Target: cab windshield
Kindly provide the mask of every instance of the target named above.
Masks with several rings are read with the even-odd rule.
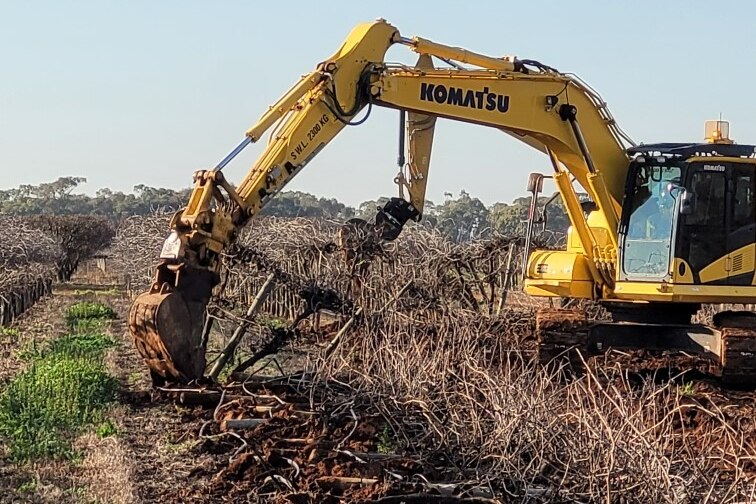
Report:
[[[666,275],[669,270],[675,213],[675,199],[679,191],[681,178],[681,168],[674,166],[640,166],[637,171],[630,200],[631,211],[628,222],[627,233],[623,254],[623,268],[626,274],[635,276],[660,278]]]

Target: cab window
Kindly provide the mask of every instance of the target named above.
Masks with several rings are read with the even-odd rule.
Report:
[[[726,180],[724,172],[714,172],[698,171],[693,174],[691,185],[691,190],[696,196],[696,204],[693,212],[688,216],[687,225],[704,226],[725,226],[726,192]]]
[[[733,219],[733,228],[735,229],[749,225],[753,225],[756,220],[754,200],[754,176],[750,175],[739,175],[735,177],[734,184]]]

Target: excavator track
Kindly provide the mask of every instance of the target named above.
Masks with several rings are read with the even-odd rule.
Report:
[[[538,345],[538,354],[540,362],[546,365],[555,362],[569,362],[574,367],[580,364],[580,354],[588,354],[587,348],[590,332],[590,324],[584,311],[576,309],[554,309],[540,309],[536,316],[536,334]]]
[[[712,323],[721,330],[721,370],[723,383],[729,386],[738,387],[756,387],[756,315],[752,312],[744,312],[726,311],[716,314]]]
[[[710,376],[719,379],[723,386],[737,388],[756,388],[756,315],[750,312],[723,312],[715,316],[713,326],[612,322],[591,322],[583,310],[553,309],[543,309],[536,314],[536,331],[539,361],[545,365],[568,363],[573,370],[579,370],[584,359],[601,354],[611,348],[621,350],[645,350],[695,355],[708,365],[702,366]]]
[[[756,330],[739,328],[723,328],[722,333],[721,377],[724,385],[735,387],[756,387]]]

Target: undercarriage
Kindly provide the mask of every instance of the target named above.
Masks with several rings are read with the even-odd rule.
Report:
[[[669,323],[660,323],[661,307],[631,308],[626,306],[619,310],[612,310],[612,321],[591,321],[584,309],[542,309],[537,313],[536,326],[539,359],[543,364],[567,362],[573,370],[582,368],[584,359],[603,354],[610,350],[625,352],[635,350],[692,356],[700,360],[706,373],[721,380],[723,385],[734,387],[752,387],[756,385],[756,313],[745,311],[725,311],[717,313],[709,325],[690,323],[690,314],[685,321],[685,314],[690,307],[667,306]]]

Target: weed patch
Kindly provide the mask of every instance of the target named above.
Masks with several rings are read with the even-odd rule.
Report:
[[[381,432],[377,448],[379,453],[384,454],[391,454],[395,452],[395,447],[391,437],[391,433],[388,425],[384,425],[383,429]]]
[[[101,355],[106,349],[115,345],[114,341],[106,335],[101,333],[95,333],[93,334],[71,334],[63,336],[53,341],[50,346],[52,354],[56,354],[74,356],[80,356]]]
[[[686,397],[690,397],[694,396],[696,391],[695,388],[694,384],[692,382],[688,382],[678,388],[680,395]]]
[[[17,350],[15,352],[16,357],[21,360],[26,362],[30,362],[41,357],[42,358],[44,345],[38,344],[36,340],[32,339],[32,340],[27,341]]]
[[[37,484],[35,480],[30,480],[24,482],[18,486],[17,491],[21,494],[32,493],[37,489]]]
[[[97,435],[100,439],[108,437],[118,435],[118,430],[116,426],[110,419],[107,419],[98,426],[96,431]]]
[[[20,332],[17,328],[9,327],[0,327],[0,336],[3,337],[15,338],[19,337],[20,333]]]
[[[86,301],[82,301],[76,303],[69,307],[66,313],[66,320],[69,324],[71,326],[78,322],[89,319],[98,319],[105,320],[115,318],[116,315],[110,306],[99,302]]]
[[[75,431],[90,423],[101,421],[101,409],[116,398],[117,385],[115,380],[107,374],[100,360],[90,355],[73,356],[64,354],[50,354],[36,362],[12,381],[0,397],[0,432],[9,439],[9,446],[12,458],[19,460],[27,460],[45,456],[64,459],[71,455],[68,442],[65,438],[67,433]]]
[[[70,325],[71,332],[75,334],[85,334],[102,332],[106,325],[106,320],[99,318],[88,318],[86,319],[77,319],[72,323]]]
[[[0,395],[0,434],[7,439],[11,457],[17,461],[27,461],[42,457],[67,458],[74,456],[69,441],[71,436],[89,424],[103,422],[103,408],[116,398],[117,381],[107,373],[102,358],[106,349],[115,343],[103,332],[93,332],[95,325],[86,325],[88,332],[65,335],[51,342],[48,349],[41,352],[36,348],[28,353],[29,367],[13,379]],[[92,307],[92,302],[81,308],[78,303],[67,310],[66,317],[71,327],[79,327],[80,319],[70,315],[77,314],[84,320],[109,317],[114,314],[108,306]],[[104,434],[109,429],[101,425]]]

